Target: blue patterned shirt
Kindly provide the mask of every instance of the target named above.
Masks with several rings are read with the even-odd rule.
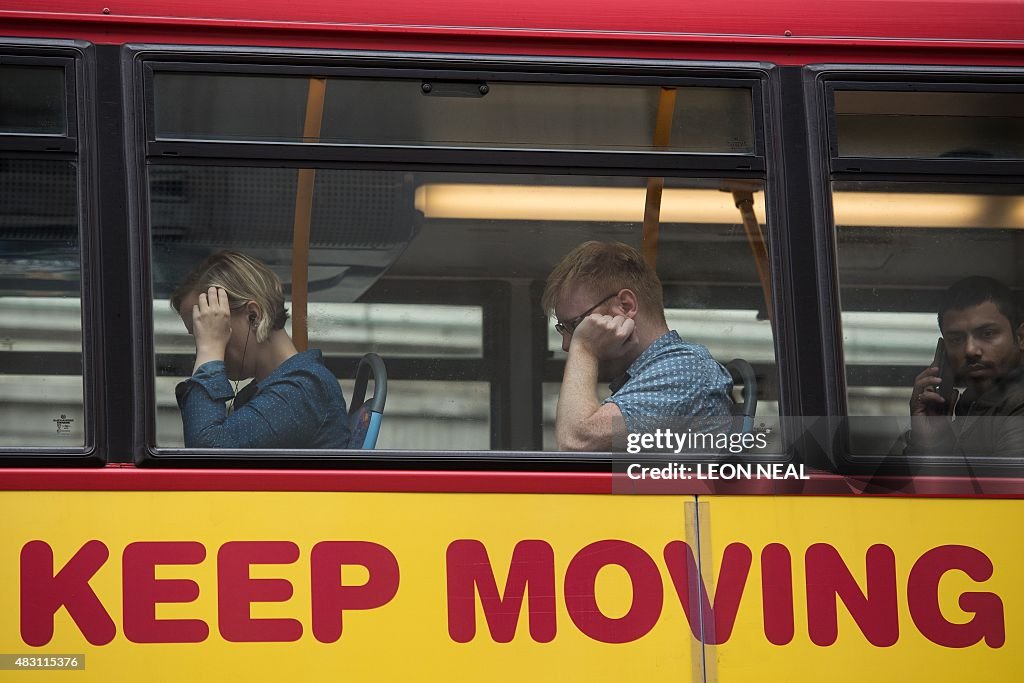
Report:
[[[309,350],[289,357],[258,384],[253,382],[240,392],[232,413],[228,413],[226,402],[234,397],[222,360],[206,362],[189,379],[177,385],[176,394],[183,421],[185,448],[345,448],[349,446],[350,428],[345,401],[336,377],[323,365],[321,351]]]
[[[683,341],[676,331],[670,331],[655,340],[630,366],[625,375],[609,386],[614,393],[603,401],[617,405],[630,432],[649,431],[659,418],[685,417],[707,418],[698,425],[711,428],[728,424],[733,408],[731,375],[711,355],[705,346]]]

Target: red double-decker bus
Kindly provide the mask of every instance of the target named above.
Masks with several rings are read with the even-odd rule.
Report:
[[[953,282],[981,274],[1024,292],[1024,5],[1019,0],[732,3],[520,2],[516,3],[156,2],[93,4],[74,0],[6,0],[0,11],[0,501],[0,670],[78,670],[85,680],[151,679],[554,680],[1012,680],[1024,651],[1023,447],[1015,441],[1018,412],[996,414],[1004,437],[986,451],[917,451],[907,443],[914,380],[933,360],[944,293]],[[637,434],[623,453],[560,451],[553,426],[566,355],[540,300],[546,277],[565,254],[586,240],[619,241],[640,249],[661,278],[668,325],[736,369],[734,396],[756,446],[723,455],[719,446],[652,454],[658,433]],[[351,398],[360,358],[376,352],[387,368],[372,384],[380,435],[349,449],[187,449],[174,386],[193,371],[194,343],[167,299],[196,262],[227,248],[264,261],[284,283],[296,346],[322,349],[325,363]]]

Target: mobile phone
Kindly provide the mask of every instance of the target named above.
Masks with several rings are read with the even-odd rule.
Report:
[[[944,340],[940,337],[937,341],[935,353],[932,364],[939,369],[940,384],[935,386],[934,391],[938,393],[946,402],[946,406],[947,410],[951,410],[955,393],[954,382],[954,370],[948,360],[945,349]]]

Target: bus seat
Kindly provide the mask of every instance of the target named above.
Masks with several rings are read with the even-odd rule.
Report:
[[[758,393],[756,376],[753,368],[750,363],[745,360],[737,358],[726,363],[725,367],[731,374],[735,383],[742,385],[742,402],[734,406],[734,416],[742,417],[741,432],[745,434],[752,432],[756,410]]]
[[[351,431],[349,447],[356,449],[374,449],[379,435],[387,392],[387,374],[383,359],[375,353],[368,353],[361,358],[358,367],[349,412]],[[365,397],[368,381],[372,377],[374,383],[373,396],[367,401]]]

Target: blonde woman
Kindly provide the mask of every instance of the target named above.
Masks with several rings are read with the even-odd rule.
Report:
[[[192,376],[177,386],[176,393],[184,427],[185,447],[193,448],[347,448],[350,431],[345,401],[335,376],[324,366],[320,350],[297,351],[284,328],[288,315],[279,278],[261,262],[240,252],[222,251],[210,256],[190,273],[169,299],[196,343],[196,357]],[[250,378],[254,380],[236,397],[229,382]],[[227,401],[235,399],[233,410],[228,412]]]

